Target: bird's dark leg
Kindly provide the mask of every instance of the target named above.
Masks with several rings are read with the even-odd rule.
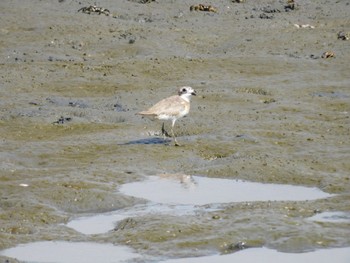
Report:
[[[166,137],[170,137],[170,136],[166,130],[165,129],[165,125],[163,121],[161,132],[164,138],[165,141]]]
[[[166,138],[166,131],[164,127],[164,122],[163,122],[161,130],[161,132],[165,141]]]

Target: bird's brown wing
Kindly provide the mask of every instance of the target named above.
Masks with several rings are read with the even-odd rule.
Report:
[[[160,101],[150,108],[148,110],[139,112],[138,114],[143,115],[155,116],[163,114],[172,115],[177,115],[185,110],[187,106],[186,104],[187,104],[182,98],[177,95],[164,99]]]

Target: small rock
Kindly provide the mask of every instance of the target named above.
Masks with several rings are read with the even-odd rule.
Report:
[[[350,38],[350,33],[346,33],[342,31],[341,31],[337,34],[338,38],[338,39],[345,40],[349,40]]]

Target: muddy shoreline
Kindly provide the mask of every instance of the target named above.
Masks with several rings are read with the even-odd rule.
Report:
[[[349,1],[308,0],[299,2],[294,10],[285,10],[286,1],[246,1],[242,3],[221,0],[211,3],[219,12],[190,11],[190,5],[200,4],[193,1],[152,1],[146,4],[136,1],[99,1],[98,5],[109,10],[109,15],[88,14],[77,11],[90,3],[83,1],[34,1],[2,1],[0,21],[0,84],[0,130],[1,134],[0,173],[0,250],[20,244],[46,240],[85,241],[126,245],[143,255],[171,258],[227,253],[230,245],[242,241],[254,247],[264,246],[286,252],[303,252],[317,249],[350,246],[349,223],[306,223],[304,219],[322,211],[350,212],[349,192],[350,122],[349,118],[350,102],[349,80],[350,40],[338,39],[338,32],[350,32],[348,15]],[[72,219],[146,204],[146,200],[124,195],[117,191],[121,185],[164,173],[173,174],[179,173],[214,178],[240,179],[254,182],[297,185],[315,187],[336,196],[320,200],[295,202],[264,202],[221,204],[219,213],[202,210],[199,214],[182,216],[150,214],[135,218],[121,230],[98,235],[84,235],[65,226]],[[140,118],[134,113],[147,108],[160,99],[173,95],[177,88],[184,85],[193,87],[199,95],[193,98],[190,115],[176,123],[175,129],[181,148],[162,142],[158,136],[161,124]],[[335,57],[321,58],[325,51],[334,52]],[[313,25],[300,29],[295,25]]]

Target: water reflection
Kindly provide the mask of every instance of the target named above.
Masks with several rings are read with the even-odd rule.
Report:
[[[170,139],[166,139],[160,138],[154,137],[156,138],[150,138],[134,140],[121,144],[122,145],[127,145],[144,144],[167,144],[171,142],[171,140]]]
[[[312,200],[330,197],[333,195],[324,192],[317,188],[289,185],[273,184],[269,184],[250,182],[239,180],[234,180],[183,175],[182,177],[178,175],[169,175],[167,176],[150,176],[145,181],[126,184],[120,187],[119,191],[126,195],[132,196],[149,200],[153,202],[168,204],[184,204],[201,205],[215,203],[243,202],[264,201],[297,201]]]

